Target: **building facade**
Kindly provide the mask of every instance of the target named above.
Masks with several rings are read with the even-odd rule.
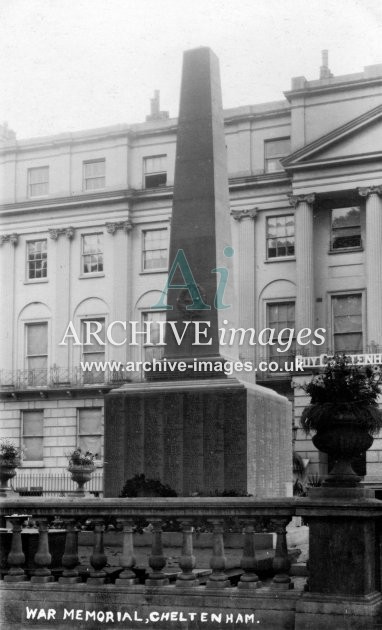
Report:
[[[157,94],[146,122],[18,141],[11,130],[1,127],[0,150],[2,192],[0,244],[3,296],[1,307],[1,433],[24,446],[23,472],[48,474],[66,470],[68,452],[77,446],[99,454],[102,467],[103,445],[103,396],[125,380],[144,379],[143,371],[82,371],[81,361],[136,362],[160,356],[161,350],[140,341],[132,345],[134,331],[129,326],[126,332],[120,323],[111,327],[115,344],[93,343],[89,346],[61,343],[70,321],[82,342],[88,332],[97,331],[101,340],[112,322],[150,322],[165,317],[151,308],[158,302],[166,282],[175,161],[177,121],[160,111]],[[245,328],[275,328],[286,352],[280,353],[272,346],[242,344],[238,356],[265,368],[257,371],[257,382],[281,392],[295,402],[295,448],[309,463],[309,472],[326,473],[327,462],[297,428],[300,411],[307,401],[298,385],[313,372],[300,376],[283,368],[298,353],[316,355],[335,350],[358,354],[382,352],[382,65],[367,66],[362,73],[333,77],[324,60],[319,79],[294,78],[282,101],[225,110],[225,121],[238,326]],[[367,456],[367,478],[382,482],[382,440],[377,438]],[[320,345],[305,347],[297,331],[324,329]],[[294,330],[293,338],[286,336],[285,328]]]

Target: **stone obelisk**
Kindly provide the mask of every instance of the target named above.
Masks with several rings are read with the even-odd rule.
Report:
[[[190,271],[195,282],[181,290],[169,289],[167,295],[167,321],[177,322],[181,331],[187,321],[204,321],[198,326],[206,333],[200,337],[211,342],[198,345],[192,344],[195,330],[191,324],[180,345],[171,333],[171,328],[167,326],[165,356],[170,358],[207,357],[217,360],[219,356],[219,341],[218,336],[219,310],[225,313],[233,308],[231,261],[232,250],[231,241],[227,163],[219,66],[217,57],[210,48],[202,47],[184,52],[177,140],[173,206],[170,247],[170,269],[175,260],[180,260],[171,283],[180,286],[190,283]]]
[[[130,383],[110,392],[105,399],[105,496],[118,496],[126,480],[144,472],[146,478],[158,479],[174,488],[179,495],[188,496],[196,492],[214,495],[218,491],[249,492],[258,496],[282,496],[286,493],[285,482],[292,477],[291,436],[291,418],[286,399],[262,387],[227,377],[220,370],[193,369],[193,358],[220,368],[223,363],[219,350],[219,320],[233,320],[234,299],[230,285],[231,278],[230,265],[233,252],[230,240],[227,165],[218,61],[211,49],[200,48],[185,52],[184,61],[178,134],[169,277],[166,295],[162,294],[167,316],[167,331],[171,323],[184,329],[184,323],[191,323],[191,333],[181,343],[167,334],[165,357],[179,368],[175,373],[161,372],[157,378],[140,383]],[[195,323],[205,328],[211,343],[193,345]],[[182,359],[188,369],[184,372],[179,371]]]

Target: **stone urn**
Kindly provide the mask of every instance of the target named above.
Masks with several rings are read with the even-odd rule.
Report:
[[[340,411],[336,415],[335,411],[330,417],[322,417],[317,427],[316,433],[312,439],[314,446],[320,451],[328,454],[331,459],[335,462],[323,485],[328,486],[335,486],[352,487],[357,486],[361,479],[352,468],[352,461],[358,456],[369,449],[373,443],[374,439],[368,431],[367,422],[362,422],[362,408],[358,410]]]
[[[0,456],[0,496],[5,496],[8,494],[13,492],[11,488],[8,485],[9,480],[13,478],[16,474],[16,469],[20,464],[20,458],[5,458]]]
[[[76,492],[76,496],[85,497],[86,495],[84,488],[84,485],[89,482],[93,473],[95,469],[95,465],[92,463],[87,464],[69,464],[68,470],[70,473],[73,480],[77,483],[78,487]]]

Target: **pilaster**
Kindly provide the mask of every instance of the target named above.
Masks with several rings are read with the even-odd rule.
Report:
[[[367,346],[371,346],[376,345],[382,347],[382,319],[381,315],[382,309],[382,185],[362,188],[359,188],[359,194],[366,199],[366,280],[367,292],[366,296],[367,304]]]
[[[69,369],[69,345],[65,346],[58,345],[69,322],[71,313],[71,296],[70,285],[71,271],[70,267],[71,247],[71,242],[75,235],[75,229],[71,226],[64,228],[53,228],[48,230],[49,236],[55,243],[55,259],[56,263],[54,272],[55,276],[55,295],[54,340],[52,348],[53,352],[52,361],[57,367]],[[49,271],[49,261],[48,263],[48,273],[51,278],[53,274]]]
[[[15,342],[14,337],[16,328],[15,313],[15,292],[16,262],[16,250],[19,240],[19,235],[15,233],[0,235],[0,243],[2,251],[2,267],[1,282],[3,299],[2,308],[3,326],[2,324],[0,349],[4,362],[2,367],[12,370],[14,369],[15,353]]]
[[[111,321],[129,321],[128,313],[130,312],[129,287],[132,283],[127,280],[131,266],[131,232],[134,226],[128,217],[126,220],[106,223],[106,231],[109,236],[108,238],[109,246],[112,250],[113,270],[113,310],[111,314]],[[126,353],[128,345],[124,343],[121,345],[113,345],[110,349],[110,360],[125,361],[127,357]],[[122,343],[126,337],[126,332],[121,325],[117,325],[113,328],[112,335],[116,343]]]
[[[294,206],[295,210],[295,243],[296,265],[296,319],[295,326],[297,331],[307,327],[314,331],[315,325],[314,296],[313,243],[313,205],[315,198],[314,194],[307,195],[290,196],[290,204]]]
[[[256,263],[255,240],[255,222],[257,215],[257,208],[248,208],[246,209],[235,209],[231,210],[231,214],[234,220],[238,222],[239,236],[239,279],[240,277],[238,303],[239,308],[238,319],[238,326],[246,329],[251,327],[256,329]],[[255,346],[248,345],[247,340],[239,349],[239,358],[243,361],[248,360],[254,364],[255,360]]]

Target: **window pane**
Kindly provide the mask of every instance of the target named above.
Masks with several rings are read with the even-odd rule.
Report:
[[[39,411],[28,411],[23,413],[23,432],[24,436],[30,436],[43,435],[43,412]]]
[[[85,452],[89,451],[94,454],[100,455],[101,451],[101,436],[92,436],[89,435],[85,436],[79,436],[78,441],[78,445],[81,450]]]
[[[86,254],[98,253],[102,252],[102,235],[100,232],[99,234],[83,235],[83,253]]]
[[[338,208],[332,209],[331,226],[332,226],[331,237],[332,249],[336,249],[356,247],[360,247],[361,245],[360,207],[347,207],[345,208]]]
[[[43,278],[47,277],[47,242],[45,238],[44,240],[30,241],[27,244],[27,271],[29,279],[39,278]]]
[[[282,139],[278,139],[265,141],[265,154],[267,158],[278,156],[285,156],[290,152],[291,148],[290,138],[284,138]]]
[[[96,177],[103,176],[105,172],[105,160],[100,160],[100,161],[84,163],[85,178],[86,177]]]
[[[37,168],[33,168],[29,169],[29,183],[32,184],[37,184],[44,183],[48,182],[48,167],[39,167]]]
[[[27,324],[27,355],[47,355],[47,345],[48,341],[47,336],[47,323],[40,323],[36,324]]]
[[[43,461],[43,441],[42,437],[23,437],[23,442],[25,450],[25,460],[30,461]]]
[[[28,184],[29,196],[35,196],[44,195],[48,194],[49,167],[40,167],[28,169]]]
[[[284,215],[277,217],[267,217],[267,254],[268,258],[272,258],[280,256],[294,256],[294,215]]]
[[[349,207],[347,208],[340,208],[332,210],[332,227],[337,228],[341,227],[360,226],[360,207]]]
[[[101,409],[79,409],[79,435],[88,434],[102,434],[102,422]]]
[[[167,155],[159,155],[161,156],[156,156],[144,158],[144,171],[146,174],[151,173],[155,173],[165,171],[167,170]]]
[[[335,335],[335,348],[334,348],[336,352],[357,353],[362,353],[363,348],[362,339],[362,332],[357,334]]]
[[[332,301],[333,307],[333,321],[334,351],[355,352],[362,352],[363,341],[362,340],[362,297],[359,293],[354,295],[340,296],[333,297]]]
[[[159,230],[148,230],[143,233],[143,267],[145,270],[158,269],[163,269],[167,268],[168,260],[168,234],[167,229],[161,229]]]
[[[97,324],[100,324],[102,327],[98,333],[97,331],[97,335],[102,342],[105,342],[105,319],[99,319],[95,320],[89,320],[83,321],[83,343],[86,344],[87,335],[88,331],[90,332],[89,339],[90,343],[83,346],[83,353],[100,353],[105,354],[105,346],[98,342],[97,338],[94,337],[91,333],[96,332],[98,328]]]

